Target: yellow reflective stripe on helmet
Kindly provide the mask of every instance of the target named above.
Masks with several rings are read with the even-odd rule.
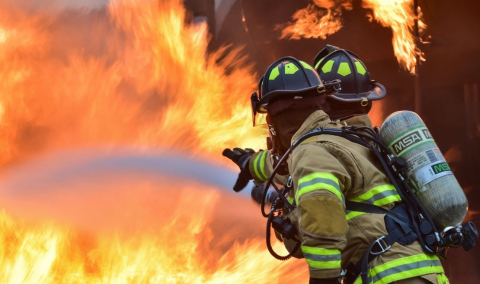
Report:
[[[345,62],[341,62],[337,71],[337,73],[343,76],[347,76],[347,75],[351,74],[351,70],[349,64]]]
[[[257,155],[257,156],[254,161],[254,172],[258,179],[262,181],[267,181],[268,179],[264,171],[265,159],[266,155],[266,151],[263,151],[261,154]]]
[[[441,284],[450,284],[450,283],[447,277],[444,273],[441,273],[437,274],[438,283]]]
[[[285,74],[290,75],[294,74],[300,69],[293,63],[288,63],[284,65],[285,67]]]
[[[362,63],[357,61],[354,63],[356,68],[357,72],[358,73],[362,75],[365,75],[366,71],[366,70]]]
[[[342,202],[345,207],[345,200],[337,178],[333,175],[329,173],[322,173],[316,172],[301,178],[298,183],[298,189],[296,195],[296,199],[297,205],[299,202],[299,198],[303,195],[316,190],[325,190],[329,191],[337,196]]]
[[[280,74],[278,66],[273,69],[272,70],[269,76],[269,80],[275,80]]]
[[[316,69],[317,69],[321,63],[324,59],[325,58],[322,58],[316,63],[315,68]]]
[[[443,273],[444,271],[439,259],[433,255],[419,254],[390,261],[375,267],[369,270],[368,275],[369,283],[380,284],[384,284],[405,279],[416,277],[423,275],[432,274]],[[354,283],[359,284],[362,282],[361,277],[358,277]]]
[[[361,202],[381,206],[394,202],[401,201],[401,199],[396,190],[394,186],[390,184],[385,184],[372,188],[366,192],[359,196],[349,200],[355,202]]]
[[[341,268],[341,254],[340,250],[336,249],[330,249],[315,247],[301,246],[302,252],[306,260],[310,267],[314,268],[323,269],[334,269]]]
[[[307,63],[303,61],[300,61],[302,65],[305,69],[313,70],[313,67],[311,66]]]
[[[334,62],[334,60],[331,60],[327,61],[324,65],[321,70],[322,70],[323,73],[328,73],[332,70]]]

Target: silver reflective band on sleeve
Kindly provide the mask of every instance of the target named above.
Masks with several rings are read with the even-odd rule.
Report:
[[[337,249],[330,249],[317,247],[301,246],[302,252],[307,262],[311,268],[324,269],[337,269],[341,267],[341,252]]]
[[[296,195],[296,199],[297,205],[299,202],[299,198],[303,195],[316,190],[325,190],[329,191],[339,198],[345,207],[345,199],[343,194],[338,180],[333,174],[316,172],[305,176],[301,178],[298,183],[298,189]]]

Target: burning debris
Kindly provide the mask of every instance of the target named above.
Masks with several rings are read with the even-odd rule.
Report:
[[[373,11],[369,16],[370,21],[375,20],[383,26],[391,28],[393,33],[392,43],[394,49],[394,53],[400,65],[414,74],[417,59],[424,61],[423,53],[419,50],[416,44],[416,19],[420,34],[427,27],[421,20],[422,16],[420,8],[416,12],[412,0],[362,0],[362,7]],[[302,38],[319,38],[324,39],[328,36],[335,33],[342,28],[342,22],[341,17],[344,10],[353,10],[352,0],[314,0],[314,5],[310,4],[305,8],[298,11],[292,16],[293,21],[283,28],[281,38],[299,39]]]

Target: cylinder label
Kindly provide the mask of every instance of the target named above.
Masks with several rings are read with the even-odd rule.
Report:
[[[427,184],[441,177],[448,175],[453,174],[449,166],[446,162],[441,162],[437,163],[432,163],[424,167],[413,173],[412,177],[413,177],[416,183],[417,187],[421,192],[423,187]]]
[[[436,179],[449,174],[453,174],[450,169],[446,161],[441,152],[438,148],[433,148],[421,152],[412,157],[407,160],[406,170],[409,180],[416,186],[416,190],[420,191],[425,190],[424,186],[429,183]]]
[[[430,134],[429,130],[425,126],[421,126],[410,130],[397,136],[388,146],[393,153],[397,156],[400,157],[419,146],[424,144],[428,142],[432,142],[434,141]]]

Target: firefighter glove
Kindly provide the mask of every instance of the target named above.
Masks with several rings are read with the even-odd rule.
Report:
[[[225,149],[222,154],[224,156],[232,160],[236,164],[240,167],[240,173],[234,186],[233,189],[236,193],[240,191],[248,184],[249,180],[253,179],[249,169],[249,163],[250,157],[256,152],[252,149],[248,148],[244,149],[238,148],[234,148],[233,150],[229,149]]]

